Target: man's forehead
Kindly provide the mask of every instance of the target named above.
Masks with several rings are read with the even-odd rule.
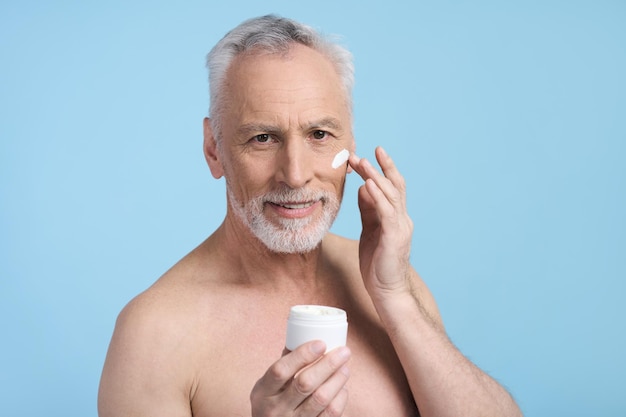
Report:
[[[317,128],[321,129],[350,130],[351,120],[350,101],[333,64],[320,53],[308,47],[296,47],[287,54],[247,53],[239,57],[230,69],[224,92],[224,110],[230,119],[232,127],[243,133],[256,132],[272,132],[295,128],[309,130]]]

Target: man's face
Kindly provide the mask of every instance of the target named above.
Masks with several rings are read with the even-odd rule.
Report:
[[[337,169],[331,167],[334,156],[343,149],[355,151],[348,104],[340,79],[330,61],[318,52],[304,46],[295,45],[287,55],[250,54],[238,57],[229,70],[226,87],[219,156],[227,185],[229,202],[233,211],[269,249],[277,252],[300,253],[314,249],[329,229],[338,211],[345,181],[346,163]]]

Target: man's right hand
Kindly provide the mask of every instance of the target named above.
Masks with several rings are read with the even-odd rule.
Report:
[[[342,415],[347,404],[348,394],[346,385],[349,375],[348,369],[346,365],[351,355],[349,348],[345,347],[336,348],[324,355],[326,345],[320,341],[314,341],[302,345],[293,351],[286,354],[272,365],[255,385],[250,396],[253,417],[296,416],[300,417],[317,416],[337,417]]]

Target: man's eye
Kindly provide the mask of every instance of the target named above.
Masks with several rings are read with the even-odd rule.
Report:
[[[253,137],[253,140],[259,143],[266,143],[270,141],[271,140],[271,136],[268,134],[260,134]]]
[[[321,130],[317,130],[313,132],[312,136],[313,138],[318,140],[325,139],[328,135],[329,134],[325,131]]]

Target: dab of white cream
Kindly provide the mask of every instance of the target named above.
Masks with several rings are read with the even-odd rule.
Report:
[[[350,154],[348,150],[346,149],[342,149],[341,151],[336,154],[332,162],[332,169],[336,169],[343,164],[348,160]]]

